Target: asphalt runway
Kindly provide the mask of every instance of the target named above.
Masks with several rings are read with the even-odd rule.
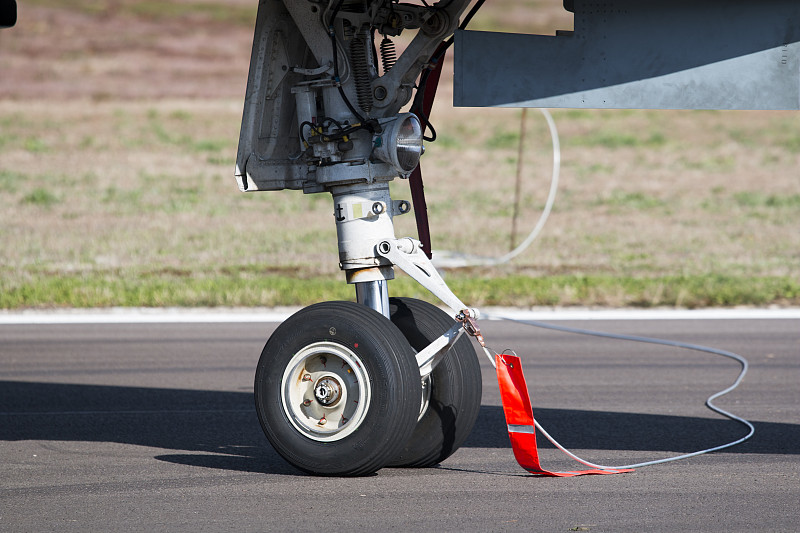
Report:
[[[565,322],[559,324],[701,344],[740,353],[750,361],[750,371],[740,387],[715,403],[755,423],[756,436],[735,448],[669,464],[641,468],[629,474],[554,479],[530,475],[517,465],[510,447],[493,369],[483,357],[483,401],[477,425],[464,447],[438,467],[423,469],[386,469],[364,478],[321,478],[304,475],[285,463],[270,447],[259,426],[253,407],[252,382],[259,354],[275,323],[22,325],[0,325],[0,531],[549,531],[800,531],[800,320],[670,320]],[[747,434],[745,428],[704,408],[705,398],[731,384],[740,369],[736,361],[693,351],[541,330],[504,322],[482,323],[489,346],[497,350],[514,349],[523,359],[536,417],[563,444],[591,461],[614,465],[660,458],[722,444]],[[551,469],[574,469],[580,467],[540,438],[542,462]]]

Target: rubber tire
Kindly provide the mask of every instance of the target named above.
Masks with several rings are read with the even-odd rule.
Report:
[[[468,337],[462,336],[450,349],[443,360],[435,367],[431,375],[431,393],[428,409],[417,424],[411,438],[396,457],[391,460],[388,466],[419,467],[429,467],[442,462],[459,448],[470,434],[480,411],[482,388],[482,377],[477,355]],[[454,325],[454,319],[435,306],[424,301],[408,298],[390,298],[391,320],[400,330],[415,350],[420,351]]]
[[[412,434],[418,417],[421,393],[419,371],[413,356],[413,350],[399,330],[381,314],[365,306],[352,302],[324,302],[301,309],[280,325],[266,343],[257,366],[254,389],[257,414],[265,435],[278,453],[291,464],[304,472],[320,475],[353,476],[370,474],[380,469],[399,453]],[[332,342],[345,346],[361,359],[370,381],[372,397],[364,419],[352,434],[333,442],[320,442],[303,434],[293,426],[283,408],[281,383],[285,369],[294,355],[314,342]]]

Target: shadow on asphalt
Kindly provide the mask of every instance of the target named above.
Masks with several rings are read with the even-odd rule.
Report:
[[[194,453],[157,456],[160,460],[190,465],[238,471],[296,474],[272,449],[263,434],[256,416],[251,393],[7,381],[0,381],[0,440],[81,441],[124,443]],[[743,425],[721,418],[701,418],[632,413],[553,409],[535,409],[536,419],[566,447],[577,449],[689,452],[735,440],[747,433]],[[757,433],[749,441],[730,449],[726,453],[799,454],[800,425],[754,421]],[[474,430],[463,446],[477,448],[510,448],[502,408],[498,406],[482,406]],[[545,439],[539,439],[541,448],[552,447]]]

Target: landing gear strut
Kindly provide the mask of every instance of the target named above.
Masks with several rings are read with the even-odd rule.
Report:
[[[255,397],[258,418],[269,441],[286,460],[303,471],[323,475],[365,475],[388,465],[421,467],[437,464],[456,451],[470,433],[480,407],[481,377],[476,354],[460,328],[474,334],[476,311],[467,308],[447,287],[415,239],[396,239],[392,218],[410,212],[410,202],[391,199],[389,183],[396,178],[407,178],[416,167],[423,152],[423,123],[415,114],[399,112],[410,99],[418,79],[442,41],[453,33],[469,0],[441,0],[436,3],[407,4],[392,0],[275,0],[259,4],[235,175],[242,191],[298,190],[332,194],[341,268],[355,288],[357,302],[324,302],[303,309],[280,325],[265,345],[256,370]],[[423,301],[389,297],[388,284],[398,266],[439,298],[453,311],[452,316]],[[409,29],[417,32],[399,59],[393,54],[390,39]],[[376,56],[374,38],[380,34],[383,65]]]

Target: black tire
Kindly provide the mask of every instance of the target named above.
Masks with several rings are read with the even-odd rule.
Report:
[[[351,302],[325,302],[302,309],[280,325],[266,343],[257,366],[254,391],[257,414],[265,435],[279,454],[295,467],[312,474],[350,476],[370,474],[380,469],[399,453],[412,433],[418,417],[421,393],[419,371],[413,357],[413,350],[398,329],[381,314],[365,306]]]
[[[433,369],[428,385],[430,389],[427,409],[417,424],[411,437],[400,453],[390,461],[389,466],[426,467],[440,463],[457,450],[470,434],[479,413],[482,391],[482,380],[479,362],[472,344],[466,336],[462,336],[450,349],[443,360]],[[390,298],[391,320],[401,331],[415,350],[420,351],[454,325],[454,319],[446,313],[433,305],[423,301],[409,298]]]

